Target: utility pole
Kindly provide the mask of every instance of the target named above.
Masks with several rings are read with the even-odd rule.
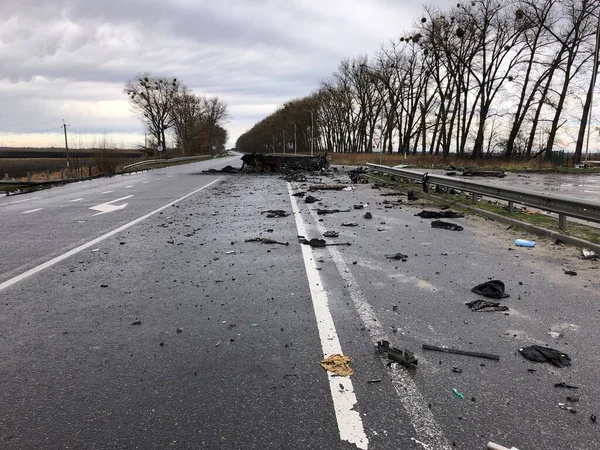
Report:
[[[311,116],[311,156],[313,156],[314,150],[314,115],[313,111],[309,110],[304,110],[305,112],[309,112]]]
[[[286,151],[286,147],[285,134],[285,129],[281,130],[283,131],[283,152],[285,155]]]
[[[298,153],[297,152],[297,125],[298,124],[294,123],[294,154]]]
[[[276,150],[275,149],[275,134],[273,134],[273,148],[272,146],[273,150],[273,152],[274,154]]]
[[[63,125],[61,126],[64,130],[65,143],[66,153],[66,166],[68,170],[69,168],[69,152],[67,136],[67,132],[66,130],[67,126],[71,126],[66,124],[65,123],[64,118],[63,120]]]

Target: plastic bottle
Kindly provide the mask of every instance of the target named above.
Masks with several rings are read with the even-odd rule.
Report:
[[[535,241],[531,241],[522,239],[517,239],[515,240],[515,244],[516,246],[525,247],[535,247]]]

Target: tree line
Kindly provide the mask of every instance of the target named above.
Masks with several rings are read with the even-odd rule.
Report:
[[[172,137],[179,154],[189,156],[223,150],[227,139],[227,131],[222,127],[228,116],[226,103],[217,97],[207,97],[195,94],[177,78],[161,77],[152,76],[148,73],[143,73],[126,82],[124,92],[128,97],[132,110],[140,119],[144,125],[146,131],[150,136],[150,145],[145,146],[156,149],[160,148],[167,152],[167,138]]]
[[[237,146],[241,151],[278,151],[290,143],[294,124],[297,132],[299,151],[307,151],[310,146],[312,120],[315,149],[319,151],[346,152],[371,152],[377,146],[387,152],[398,151],[405,154],[435,154],[445,158],[452,152],[477,159],[500,151],[506,158],[527,158],[542,156],[558,147],[575,146],[575,161],[581,161],[592,104],[595,81],[600,0],[474,0],[455,4],[447,10],[426,6],[411,30],[386,44],[373,56],[362,55],[341,61],[336,71],[308,96],[288,102],[275,112],[258,123],[238,139]]]

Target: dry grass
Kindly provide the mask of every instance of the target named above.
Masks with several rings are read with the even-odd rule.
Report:
[[[535,160],[527,161],[508,161],[500,159],[483,160],[459,159],[454,156],[449,157],[445,161],[441,156],[427,155],[409,155],[405,157],[398,154],[382,154],[381,161],[382,165],[392,166],[402,164],[407,164],[421,167],[447,169],[449,164],[462,167],[478,167],[490,169],[499,169],[512,171],[525,170],[550,170],[553,166],[545,161],[539,161]],[[380,160],[380,155],[376,153],[330,153],[331,160],[332,164],[345,165],[365,165],[368,163],[374,163],[379,164]]]

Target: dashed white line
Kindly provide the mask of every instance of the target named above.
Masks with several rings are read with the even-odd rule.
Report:
[[[399,397],[401,402],[409,416],[420,443],[437,450],[451,450],[451,446],[429,408],[428,403],[421,394],[415,382],[406,370],[401,369],[390,372],[392,383]],[[327,248],[341,276],[345,283],[359,315],[369,331],[373,345],[380,340],[389,340],[366,297],[360,288],[360,286],[352,274],[350,268],[337,248],[331,246]],[[328,230],[319,222],[319,218],[313,209],[310,213],[318,230],[322,234]],[[296,197],[292,196],[292,188],[288,182],[288,189],[292,204],[297,210]]]
[[[149,181],[143,181],[142,184],[150,183],[149,182]]]
[[[83,198],[78,198],[76,199],[71,200],[68,202],[77,202],[85,199]]]
[[[114,192],[111,190],[103,192],[100,194],[108,194]]]
[[[131,188],[135,185],[129,185],[124,187],[127,189],[128,188]]]
[[[34,197],[32,198],[28,198],[20,200],[10,202],[9,204],[16,204],[28,201],[39,199],[41,197]]]
[[[22,212],[22,214],[27,214],[43,210],[45,208],[37,208],[35,209],[34,209]]]
[[[360,414],[356,409],[357,401],[352,382],[349,377],[335,377],[328,372],[329,384],[341,440],[348,441],[360,449],[368,449],[369,441],[365,433],[363,424]],[[330,355],[335,353],[342,354],[341,346],[328,304],[328,297],[323,287],[312,250],[309,246],[301,245],[302,252],[308,280],[322,348],[324,355]],[[291,186],[288,182],[288,189],[299,235],[306,235],[305,226],[299,211],[296,199],[292,195]]]
[[[187,194],[182,197],[167,204],[128,223],[75,248],[44,263],[35,267],[0,284],[0,291],[1,291],[19,282],[52,266],[88,248],[92,247],[98,243],[139,223],[173,205],[182,201],[195,194],[220,181],[220,179],[217,179]]]

